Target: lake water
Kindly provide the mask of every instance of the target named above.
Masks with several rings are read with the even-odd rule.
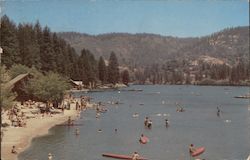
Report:
[[[199,157],[208,160],[245,160],[250,153],[250,111],[249,100],[245,99],[237,99],[232,97],[245,94],[249,92],[249,87],[224,87],[202,86],[166,86],[162,85],[136,86],[136,85],[125,89],[130,89],[134,88],[143,90],[142,92],[120,91],[93,92],[88,94],[95,102],[102,101],[108,109],[108,112],[101,114],[100,120],[95,118],[95,110],[88,110],[81,113],[81,118],[76,122],[84,125],[78,126],[80,130],[80,136],[75,135],[75,127],[68,127],[56,126],[51,129],[49,135],[44,136],[33,139],[31,146],[19,156],[19,160],[47,160],[47,154],[50,152],[54,155],[53,160],[108,160],[109,158],[102,157],[102,153],[107,152],[121,154],[130,154],[135,151],[147,158],[151,160],[190,160],[188,147],[192,142],[196,146],[204,146],[207,150]],[[145,116],[149,116],[153,122],[152,129],[145,128],[143,123]],[[143,145],[138,142],[141,133],[145,134],[150,139],[149,143]],[[185,108],[185,112],[176,112],[176,101]],[[217,106],[220,106],[222,113],[220,117],[217,116]],[[165,127],[165,118],[169,119],[170,124],[168,128]],[[117,105],[108,104],[111,101],[118,101],[122,103]],[[140,116],[136,118],[131,115],[137,112]],[[97,132],[100,128],[103,132]],[[118,129],[117,134],[114,128]]]

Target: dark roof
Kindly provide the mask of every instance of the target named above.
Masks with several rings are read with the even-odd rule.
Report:
[[[14,86],[15,84],[29,75],[29,73],[25,73],[27,74],[21,74],[11,80],[4,85],[4,87],[9,88],[15,87]]]

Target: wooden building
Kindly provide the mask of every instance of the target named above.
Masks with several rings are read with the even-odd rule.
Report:
[[[26,101],[32,98],[33,97],[29,97],[32,95],[28,95],[28,94],[24,92],[24,89],[25,85],[30,78],[32,78],[32,75],[28,73],[24,74],[21,74],[11,80],[4,85],[4,87],[11,89],[12,92],[16,93],[17,96],[15,100],[23,102],[24,101]]]

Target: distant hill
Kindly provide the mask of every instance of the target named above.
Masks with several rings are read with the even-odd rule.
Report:
[[[194,38],[182,38],[143,33],[144,34],[115,33],[104,34],[95,36],[73,32],[67,32],[59,33],[59,36],[69,42],[76,50],[79,54],[82,48],[89,49],[96,57],[103,56],[107,60],[112,50],[116,53],[120,63],[125,65],[136,66],[147,65],[155,63],[162,64],[171,59],[185,59],[196,60],[202,56],[208,56],[216,58],[227,63],[232,64],[236,62],[237,57],[245,58],[249,57],[249,27],[240,27],[225,29],[219,32],[207,36]]]

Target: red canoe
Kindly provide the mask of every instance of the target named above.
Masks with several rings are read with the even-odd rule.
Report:
[[[139,143],[145,144],[149,141],[148,137],[144,136],[142,137],[141,137],[139,141],[141,142]]]
[[[107,157],[119,159],[132,160],[132,156],[124,155],[117,154],[107,153],[103,153],[102,156]],[[145,158],[141,157],[137,160],[148,160]]]
[[[205,147],[200,147],[196,149],[195,152],[194,152],[191,154],[193,158],[194,157],[199,156],[201,154],[205,151]]]

